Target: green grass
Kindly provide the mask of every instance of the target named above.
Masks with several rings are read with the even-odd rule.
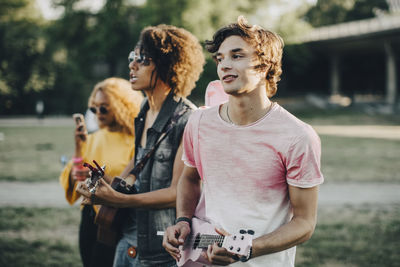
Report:
[[[296,261],[296,267],[323,266],[329,267],[368,266],[399,266],[400,258],[400,207],[365,206],[356,208],[347,206],[338,208],[325,207],[319,211],[318,225],[311,240],[299,246]],[[18,208],[2,207],[0,211],[0,266],[81,266],[78,248],[78,232],[80,212],[76,207],[66,208]],[[0,131],[4,136],[4,140],[0,141],[0,181],[46,181],[57,180],[62,167],[60,160],[61,155],[71,156],[73,149],[73,126],[22,127],[0,127]],[[399,162],[400,141],[392,140],[346,137],[321,135],[322,149],[322,170],[327,182],[400,182]],[[400,116],[371,116],[359,113],[340,110],[334,111],[317,111],[313,110],[294,113],[299,117],[312,125],[400,125]]]
[[[312,238],[304,244],[298,246],[296,262],[296,267],[329,266],[341,266],[345,267],[352,266],[399,266],[400,258],[400,211],[399,207],[370,207],[366,206],[361,208],[347,207],[343,207],[335,209],[321,210],[319,216],[319,222]]]
[[[296,267],[329,266],[343,267],[354,266],[399,266],[400,256],[400,208],[396,206],[364,206],[358,207],[347,206],[338,208],[325,208],[319,210],[318,224],[314,234],[310,241],[297,247]],[[37,266],[81,266],[78,248],[78,229],[80,213],[76,207],[66,208],[13,208],[5,207],[0,209],[0,266],[8,267]]]
[[[48,126],[46,127],[0,127],[0,131],[4,136],[4,140],[0,142],[0,181],[42,181],[57,180],[62,168],[60,161],[61,155],[65,155],[70,158],[73,150],[73,127],[63,126],[52,127]]]
[[[78,231],[80,216],[80,211],[75,207],[62,209],[48,208],[16,208],[4,207],[0,209],[0,266],[9,267],[13,266],[17,267],[30,266],[82,266],[79,254],[78,243]]]
[[[66,126],[60,126],[54,127],[49,126],[45,127],[0,127],[0,132],[4,133],[4,141],[0,141],[0,181],[44,181],[57,180],[62,168],[60,161],[61,154],[71,157],[73,149],[72,127]],[[400,173],[395,167],[400,164],[400,140],[392,140],[346,137],[321,135],[322,149],[322,170],[327,181],[350,181],[363,182],[367,181],[382,182],[400,182]],[[390,124],[392,117],[388,116],[379,120],[374,117],[367,117],[370,125],[378,121],[382,123]],[[337,115],[336,120],[334,114],[329,114],[326,119],[332,123],[340,124],[342,115]],[[347,114],[349,120],[366,123],[359,115]],[[314,120],[308,122],[316,122],[321,121],[325,118],[325,114],[314,115]]]
[[[350,108],[332,109],[318,109],[314,108],[310,109],[305,108],[301,110],[293,110],[293,114],[302,120],[312,125],[400,125],[400,116],[396,114],[385,115],[381,114],[370,115],[366,113],[359,110]]]
[[[347,181],[356,182],[400,182],[400,172],[397,170],[400,165],[400,140],[391,140],[347,137],[329,136],[321,135],[322,153],[321,160],[322,170],[327,182],[343,182]]]
[[[320,135],[322,155],[321,158],[321,168],[327,182],[400,182],[400,173],[397,168],[400,164],[400,140],[394,140],[331,136],[332,135]],[[358,110],[342,108],[344,109],[304,109],[295,111],[292,113],[304,121],[312,125],[400,125],[400,118],[397,114],[389,115],[369,115]]]

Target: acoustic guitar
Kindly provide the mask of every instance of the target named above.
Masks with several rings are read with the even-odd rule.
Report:
[[[121,209],[102,205],[96,216],[95,221],[98,225],[98,233],[97,238],[99,242],[110,245],[114,245],[118,242],[122,224],[123,221],[126,216],[129,209]],[[133,194],[137,193],[136,189],[134,185],[129,184],[130,179],[134,180],[143,169],[147,162],[152,156],[159,145],[168,135],[174,127],[181,116],[186,113],[189,107],[185,106],[180,110],[175,112],[161,134],[157,141],[150,150],[134,167],[130,172],[130,175],[125,180],[118,177],[115,177],[112,182],[111,187],[118,192],[126,194]]]
[[[122,224],[125,219],[128,215],[130,209],[124,208],[118,208],[107,206],[102,205],[95,217],[95,223],[98,225],[97,240],[102,243],[112,246],[116,245],[121,235],[122,228]],[[129,185],[125,180],[119,177],[115,177],[111,183],[111,187],[115,190],[121,193],[128,194],[133,194],[137,193],[136,189],[133,185]]]
[[[102,205],[96,215],[95,219],[95,223],[98,224],[97,239],[98,241],[107,245],[114,246],[116,245],[118,241],[121,234],[123,220],[127,214],[128,209],[120,209],[106,206]],[[96,167],[91,166],[90,164],[85,162],[83,165],[91,170],[91,177],[86,180],[86,185],[88,189],[91,193],[95,192],[97,186],[98,180],[104,177],[105,165],[101,167],[99,165],[94,159],[93,162],[96,166]],[[135,187],[130,185],[126,183],[126,181],[118,177],[115,177],[112,182],[111,187],[115,190],[122,193],[128,194],[132,194],[136,193]]]

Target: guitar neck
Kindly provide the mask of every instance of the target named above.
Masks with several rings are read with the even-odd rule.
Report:
[[[103,177],[99,176],[95,175],[96,176],[92,176],[91,179],[90,184],[91,182],[91,186],[95,186],[96,182],[101,178]]]
[[[103,177],[105,173],[104,172],[105,165],[102,167],[100,167],[98,163],[94,160],[93,161],[96,166],[96,167],[91,166],[89,163],[84,162],[83,166],[89,168],[92,172],[91,176],[90,183],[91,186],[95,186],[95,184],[99,179]]]
[[[208,248],[208,246],[213,244],[216,243],[220,246],[221,246],[225,238],[224,236],[218,235],[214,235],[202,234],[199,238],[195,238],[198,240],[196,240],[197,246],[195,247],[203,249],[204,248]]]

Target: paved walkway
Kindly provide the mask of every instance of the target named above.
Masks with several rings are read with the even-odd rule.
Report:
[[[400,204],[400,184],[378,183],[365,183],[361,184],[353,183],[327,183],[320,186],[319,203],[320,207],[325,206],[355,205],[370,204],[382,205],[389,204]],[[44,207],[65,207],[69,206],[64,197],[64,192],[60,185],[56,182],[31,183],[11,182],[0,182],[0,206],[21,206]],[[80,205],[79,202],[74,205]]]
[[[44,207],[65,207],[69,206],[64,197],[64,191],[61,186],[58,182],[34,182],[30,183],[18,182],[0,182],[0,206],[21,206]],[[80,205],[77,202],[76,205]]]
[[[25,126],[34,127],[58,126],[73,126],[74,124],[72,119],[72,115],[71,117],[61,116],[59,117],[56,116],[52,117],[47,117],[43,119],[39,119],[35,117],[32,117],[0,118],[0,126],[3,127],[27,127]]]
[[[378,125],[320,125],[322,126],[315,125],[314,128],[320,135],[331,135],[348,137],[371,138],[387,139],[396,140],[400,140],[400,126]]]

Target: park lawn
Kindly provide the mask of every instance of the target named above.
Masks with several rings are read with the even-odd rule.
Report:
[[[296,267],[328,266],[342,267],[355,266],[398,266],[400,255],[400,208],[395,206],[363,206],[359,207],[346,206],[342,207],[326,207],[319,209],[318,222],[315,232],[311,240],[297,247]],[[80,212],[76,207],[66,208],[20,208],[2,207],[0,211],[0,266],[8,267],[31,266],[81,266],[78,247],[78,229]]]
[[[320,135],[322,155],[321,156],[321,168],[327,183],[328,182],[400,182],[400,173],[397,168],[400,164],[400,140],[394,140],[371,138],[361,138],[326,135]],[[328,125],[400,125],[400,118],[397,114],[389,115],[370,115],[355,109],[344,109],[305,109],[292,112],[293,114],[313,126]]]
[[[82,266],[79,254],[78,243],[78,235],[80,215],[79,209],[75,207],[67,208],[28,208],[22,207],[18,208],[6,207],[0,208],[0,266],[7,267],[44,266]]]
[[[400,140],[392,140],[369,138],[342,137],[336,136],[321,135],[322,156],[321,157],[321,168],[325,178],[325,182],[391,182],[396,183],[400,182],[400,173],[397,168],[400,164]]]
[[[62,168],[60,160],[63,155],[70,159],[73,151],[73,128],[68,126],[25,127],[0,127],[0,131],[4,136],[4,140],[0,142],[0,181],[52,181],[57,180]],[[327,182],[343,182],[347,181],[358,182],[400,182],[400,174],[395,167],[400,164],[400,140],[391,140],[320,135],[322,146],[322,170]],[[397,120],[397,116],[369,116],[365,114],[338,112],[340,113],[322,112],[296,114],[312,125],[344,125],[349,124],[353,125],[376,124],[392,125]]]
[[[3,133],[4,140],[0,142],[0,181],[29,181],[27,182],[57,180],[63,166],[60,161],[62,154],[71,159],[73,148],[73,128],[68,126],[20,127],[0,127],[0,132]]]
[[[356,207],[352,206],[320,208],[318,216],[318,223],[313,236],[309,241],[297,247],[296,263],[296,267],[312,267],[316,266],[335,267],[346,267],[359,266],[368,267],[383,266],[388,267],[393,266],[399,266],[400,258],[400,207],[392,205],[380,206],[365,205]]]
[[[335,109],[327,109],[305,108],[303,109],[290,111],[297,117],[311,125],[400,125],[400,117],[396,114],[385,115],[383,114],[377,114],[371,115],[356,109],[347,108]]]

